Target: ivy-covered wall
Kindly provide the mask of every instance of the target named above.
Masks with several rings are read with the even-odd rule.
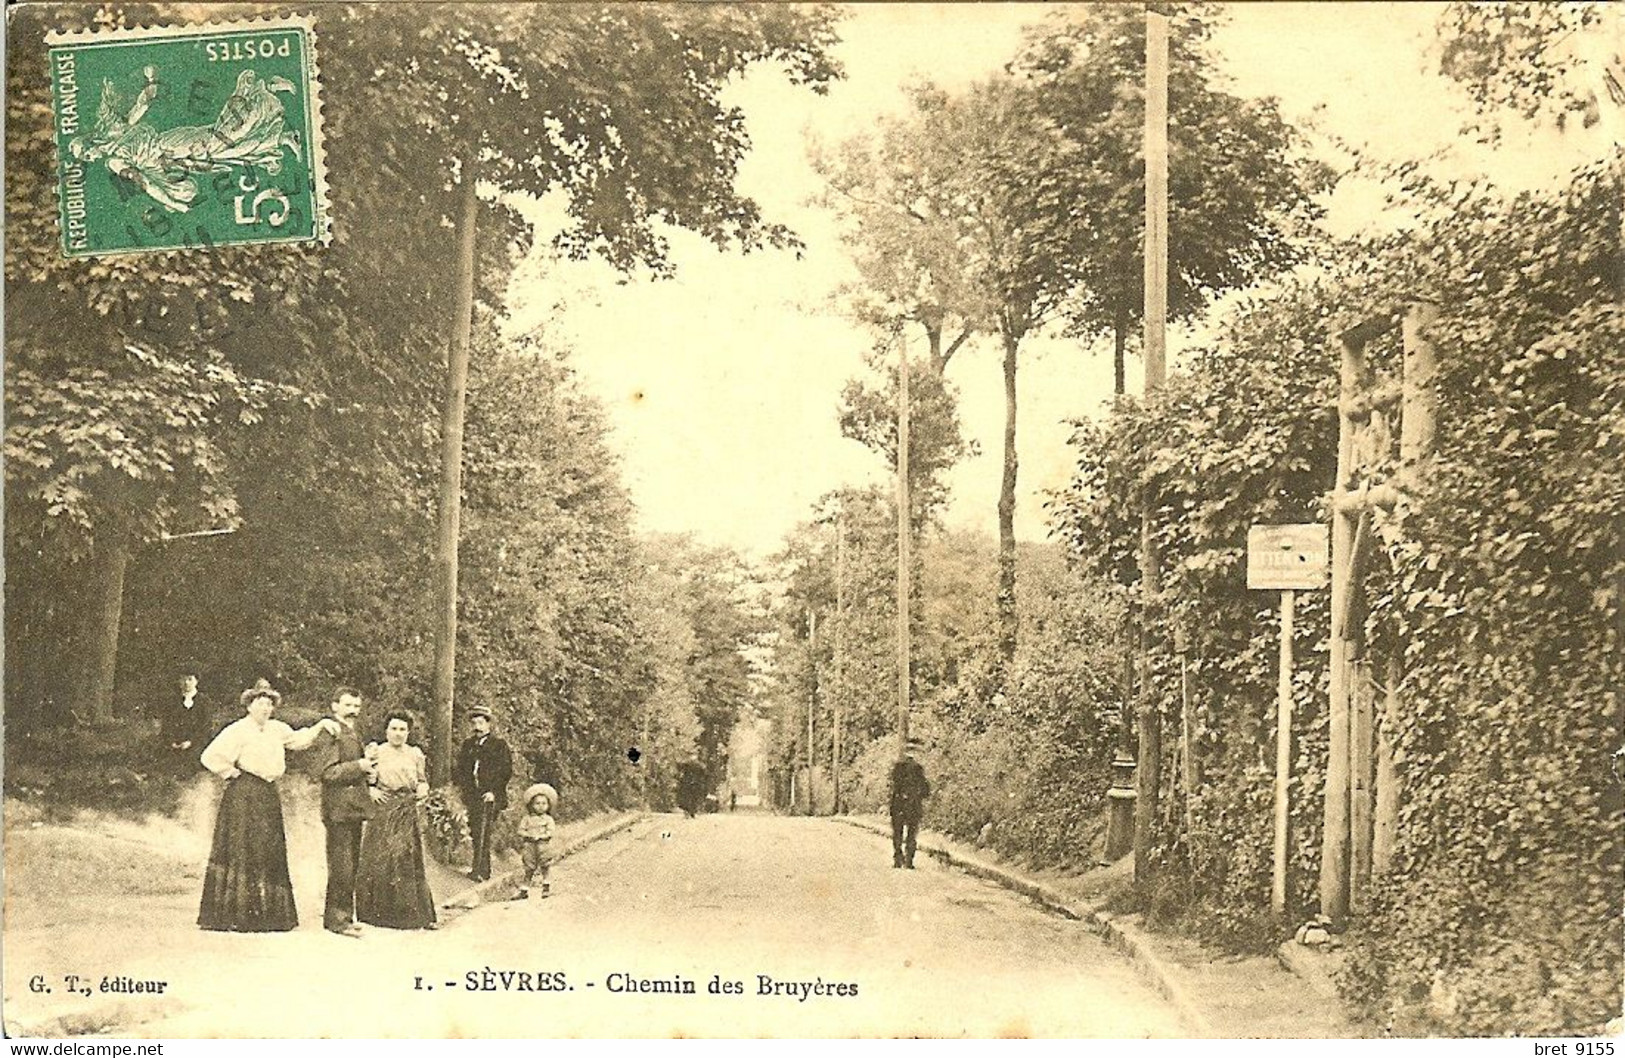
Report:
[[[1565,190],[1507,200],[1484,188],[1411,187],[1427,209],[1417,230],[1345,250],[1340,267],[1243,308],[1224,335],[1148,405],[1124,401],[1107,423],[1078,428],[1079,471],[1059,510],[1059,523],[1081,561],[1134,585],[1141,495],[1152,495],[1166,588],[1153,611],[1156,687],[1168,736],[1178,731],[1182,685],[1170,638],[1176,624],[1190,634],[1186,676],[1200,776],[1186,822],[1173,753],[1179,740],[1165,736],[1165,798],[1153,911],[1199,918],[1234,941],[1264,945],[1278,939],[1268,927],[1276,644],[1275,595],[1244,590],[1245,531],[1253,523],[1324,521],[1335,467],[1336,332],[1366,316],[1423,295],[1437,299],[1442,315],[1430,332],[1440,359],[1437,456],[1368,581],[1367,633],[1404,652],[1397,759],[1403,790],[1394,863],[1350,928],[1349,994],[1390,1029],[1471,1034],[1588,1032],[1620,1013],[1625,825],[1618,760],[1622,737],[1620,636],[1625,496],[1625,363],[1620,292],[1620,171],[1617,164],[1582,170]],[[1291,909],[1295,922],[1316,911],[1325,760],[1329,620],[1324,592],[1301,594],[1297,611]],[[1396,355],[1393,341],[1370,350],[1378,365]]]

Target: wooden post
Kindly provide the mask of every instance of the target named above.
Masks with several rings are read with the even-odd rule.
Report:
[[[1144,133],[1146,168],[1144,281],[1144,334],[1145,386],[1147,392],[1162,385],[1165,375],[1165,326],[1167,307],[1168,245],[1168,158],[1167,121],[1168,93],[1168,17],[1147,7],[1146,15],[1146,72]]]
[[[1398,769],[1394,759],[1394,738],[1400,705],[1398,685],[1403,675],[1403,663],[1397,651],[1386,659],[1384,671],[1383,703],[1376,741],[1376,782],[1371,863],[1371,876],[1380,880],[1390,869],[1397,835],[1400,788]]]
[[[1153,539],[1149,507],[1142,510],[1142,539],[1141,572],[1146,618],[1142,623],[1142,636],[1140,657],[1138,722],[1139,730],[1135,812],[1135,881],[1138,886],[1149,882],[1151,853],[1160,797],[1162,747],[1160,717],[1153,685],[1150,612],[1160,588],[1159,558]]]
[[[1400,429],[1400,474],[1403,486],[1401,494],[1413,491],[1432,454],[1436,429],[1436,395],[1434,389],[1437,372],[1436,349],[1425,333],[1441,314],[1438,304],[1419,300],[1408,305],[1401,320],[1402,360]],[[1405,673],[1398,643],[1384,662],[1380,721],[1375,724],[1374,801],[1372,812],[1369,876],[1381,878],[1391,866],[1402,799],[1401,776],[1394,758],[1394,739],[1403,705],[1398,689]],[[1357,885],[1367,879],[1356,878]]]
[[[832,774],[834,795],[833,814],[840,814],[842,810],[841,789],[841,767],[842,709],[844,694],[844,680],[845,568],[844,499],[837,517],[836,605],[834,637],[834,665]]]
[[[1363,594],[1369,550],[1374,546],[1373,515],[1369,506],[1358,512],[1351,547],[1344,624],[1349,725],[1349,796],[1350,856],[1349,913],[1356,916],[1364,911],[1371,872],[1374,768],[1374,708],[1371,662],[1367,654],[1364,629],[1365,608]]]
[[[1148,7],[1146,11],[1146,67],[1144,143],[1146,170],[1143,319],[1145,371],[1144,391],[1148,399],[1164,383],[1167,297],[1167,115],[1168,51],[1167,16]],[[1161,730],[1151,672],[1152,622],[1150,615],[1160,589],[1158,561],[1152,529],[1153,496],[1142,496],[1141,584],[1143,600],[1138,759],[1135,810],[1134,875],[1136,886],[1149,883],[1150,854],[1154,839],[1161,779]]]
[[[815,763],[814,740],[814,716],[817,699],[818,681],[816,651],[816,636],[817,624],[816,611],[809,608],[809,661],[811,673],[811,687],[809,693],[807,721],[807,761],[809,774],[807,784],[809,802],[807,815],[811,816],[815,814],[815,795],[814,772]]]
[[[1348,908],[1349,769],[1349,707],[1345,613],[1350,585],[1353,533],[1352,516],[1336,502],[1350,485],[1353,472],[1353,405],[1362,375],[1363,352],[1360,339],[1345,335],[1341,343],[1338,457],[1332,504],[1331,563],[1331,629],[1329,671],[1328,753],[1324,794],[1322,853],[1319,884],[1321,913],[1340,928],[1346,919]]]
[[[898,437],[897,457],[898,551],[897,584],[897,698],[898,760],[906,754],[909,735],[911,684],[910,600],[911,554],[909,459],[910,432],[909,361],[906,341],[899,336]]]
[[[1362,655],[1349,663],[1350,815],[1350,854],[1349,913],[1357,917],[1366,910],[1372,866],[1375,766],[1375,750],[1374,698],[1370,659]]]
[[[1403,472],[1410,483],[1432,451],[1435,432],[1435,425],[1437,360],[1434,346],[1425,336],[1426,329],[1437,320],[1440,311],[1437,304],[1419,301],[1409,305],[1402,320],[1403,362],[1400,453]]]
[[[645,810],[649,810],[651,806],[649,794],[650,776],[654,766],[655,758],[652,752],[651,734],[653,703],[652,696],[643,710],[641,737],[641,750],[644,755],[640,760],[640,775],[643,806]]]
[[[1284,919],[1286,914],[1289,844],[1291,762],[1293,704],[1292,699],[1293,649],[1295,590],[1288,589],[1281,592],[1281,626],[1279,652],[1276,771],[1275,779],[1274,858],[1272,876],[1272,910],[1278,919]]]
[[[458,605],[458,557],[463,437],[470,341],[472,325],[475,230],[477,204],[474,169],[471,156],[463,162],[459,251],[456,280],[456,299],[447,362],[442,413],[441,477],[439,490],[436,577],[438,620],[435,633],[433,707],[430,718],[430,774],[437,783],[450,781]]]
[[[1180,668],[1181,724],[1180,744],[1181,766],[1181,779],[1184,801],[1183,821],[1185,833],[1189,834],[1192,828],[1193,812],[1193,798],[1198,782],[1193,750],[1193,728],[1191,712],[1188,656],[1188,638],[1183,622],[1174,626],[1174,645]]]

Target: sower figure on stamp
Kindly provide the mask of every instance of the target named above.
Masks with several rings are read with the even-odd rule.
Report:
[[[512,753],[506,742],[492,733],[492,711],[488,706],[476,705],[470,709],[470,723],[474,733],[460,747],[453,778],[467,809],[474,856],[470,878],[478,882],[491,877],[491,834],[497,815],[507,806],[507,787],[512,775]]]
[[[924,801],[930,795],[930,787],[922,766],[914,756],[921,744],[911,737],[906,745],[904,756],[894,764],[890,781],[890,809],[894,854],[894,867],[913,869],[919,827],[923,814]]]
[[[339,687],[331,704],[332,718],[337,722],[337,733],[324,741],[320,748],[317,769],[321,784],[322,816],[326,833],[327,885],[323,928],[341,935],[355,937],[362,933],[355,920],[356,877],[364,823],[372,811],[368,785],[378,769],[372,753],[367,751],[355,723],[363,702],[359,693],[350,687]]]

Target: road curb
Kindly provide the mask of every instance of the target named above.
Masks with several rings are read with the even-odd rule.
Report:
[[[524,874],[524,867],[514,867],[495,874],[491,879],[478,883],[439,904],[442,909],[472,909],[490,901],[493,894],[517,887]],[[594,829],[563,844],[553,857],[555,863],[580,851],[590,845],[628,829],[651,817],[648,812],[636,812]]]
[[[1221,1036],[1206,1015],[1192,1000],[1186,989],[1175,980],[1165,960],[1154,951],[1137,928],[1094,905],[1076,900],[1045,884],[1023,876],[1005,867],[970,858],[934,843],[929,837],[922,837],[918,848],[949,865],[1017,892],[1054,913],[1089,925],[1115,949],[1126,956],[1173,1007],[1198,1037],[1217,1038]],[[891,834],[881,826],[852,818],[834,817],[836,821],[888,838]]]

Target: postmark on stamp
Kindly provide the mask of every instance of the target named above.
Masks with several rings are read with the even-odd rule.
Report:
[[[47,39],[53,95],[62,248],[69,257],[237,244],[327,241],[330,233],[322,155],[320,85],[313,28],[307,18],[279,17],[236,22],[53,34]]]

